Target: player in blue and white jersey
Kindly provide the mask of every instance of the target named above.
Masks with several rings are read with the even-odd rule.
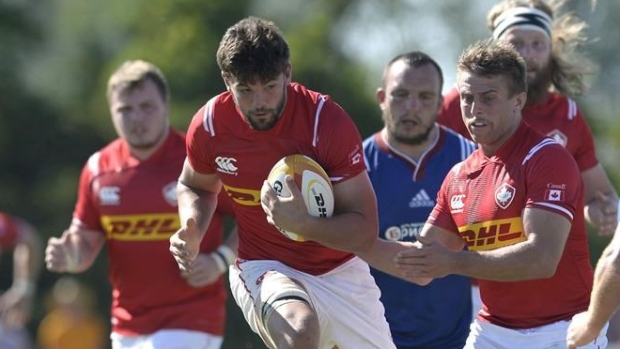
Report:
[[[454,132],[435,123],[442,101],[443,74],[440,67],[432,58],[422,52],[409,52],[396,57],[389,62],[384,71],[381,86],[377,91],[376,96],[382,112],[384,128],[364,141],[364,153],[369,175],[377,197],[379,218],[379,235],[383,240],[414,241],[435,204],[437,193],[445,176],[455,164],[465,159],[475,148],[475,144]],[[394,341],[398,349],[431,348],[451,349],[462,348],[468,335],[470,323],[472,319],[471,282],[469,278],[453,275],[434,280],[428,286],[420,286],[373,269],[371,270],[382,293],[381,297]]]

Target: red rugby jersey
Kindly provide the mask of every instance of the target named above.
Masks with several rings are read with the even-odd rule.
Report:
[[[583,210],[583,186],[578,168],[570,155],[556,143],[538,133],[522,122],[517,131],[497,152],[495,156],[486,157],[479,148],[466,160],[452,169],[447,176],[438,195],[438,201],[427,222],[459,234],[470,249],[481,251],[494,249],[524,241],[524,237],[521,215],[524,208],[533,207],[553,212],[564,216],[573,223],[555,275],[551,278],[510,282],[479,280],[481,296],[484,305],[480,315],[484,320],[507,328],[532,328],[558,321],[570,319],[574,314],[587,308],[592,285],[593,271],[590,260]]]
[[[81,227],[100,231],[106,236],[109,268],[109,278],[112,288],[112,330],[123,335],[147,334],[163,329],[187,329],[222,335],[224,330],[226,293],[223,277],[211,285],[201,288],[191,288],[181,276],[176,263],[169,251],[169,237],[180,228],[177,205],[176,186],[185,156],[185,140],[183,134],[172,131],[160,149],[145,161],[140,161],[131,155],[125,141],[118,139],[91,156],[83,169],[80,180],[78,198],[72,220]],[[220,195],[221,203],[201,244],[201,251],[207,252],[215,250],[222,242],[224,214],[233,214],[225,195]]]
[[[15,246],[19,240],[19,230],[18,228],[19,224],[17,219],[5,213],[0,212],[0,253],[13,250]]]
[[[299,153],[311,157],[323,167],[334,185],[353,177],[366,170],[362,155],[361,137],[355,125],[346,112],[327,96],[308,90],[300,84],[292,83],[287,88],[287,101],[281,118],[272,129],[264,131],[253,130],[245,121],[243,116],[236,107],[231,94],[227,91],[215,97],[196,113],[188,129],[187,142],[188,159],[195,170],[201,173],[217,173],[227,193],[232,198],[239,231],[239,257],[248,260],[278,260],[296,269],[315,275],[324,273],[352,258],[352,254],[332,249],[311,241],[296,242],[286,237],[267,222],[265,214],[260,205],[260,190],[273,165],[284,156]]]

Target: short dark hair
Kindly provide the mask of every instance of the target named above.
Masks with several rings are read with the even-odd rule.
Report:
[[[408,66],[413,67],[419,67],[424,66],[429,64],[435,67],[440,79],[439,92],[441,93],[443,86],[444,79],[442,70],[438,63],[432,58],[428,55],[422,52],[418,51],[411,51],[406,53],[400,54],[393,58],[386,66],[384,70],[382,80],[384,85],[389,68],[395,63],[399,61],[405,62]]]
[[[518,93],[523,92],[527,92],[527,86],[526,65],[524,60],[511,44],[504,42],[489,39],[476,42],[467,48],[460,56],[457,65],[457,74],[464,72],[468,72],[475,75],[486,77],[505,76],[509,83],[509,95],[513,96]]]
[[[263,82],[273,80],[284,71],[289,62],[290,55],[289,47],[280,30],[273,22],[256,17],[247,17],[228,28],[221,41],[217,53],[217,63],[223,74],[231,77],[240,82],[247,83],[253,83],[257,79]]]

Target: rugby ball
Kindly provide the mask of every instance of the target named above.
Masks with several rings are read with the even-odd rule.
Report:
[[[298,154],[293,154],[285,157],[279,160],[272,168],[268,176],[267,180],[279,196],[286,197],[291,195],[289,191],[284,185],[284,179],[285,175],[290,175],[294,180],[301,192],[309,214],[315,217],[332,217],[334,206],[334,200],[333,189],[330,179],[322,167],[314,160],[304,155]],[[305,241],[302,237],[292,232],[277,227],[280,232],[294,241]]]

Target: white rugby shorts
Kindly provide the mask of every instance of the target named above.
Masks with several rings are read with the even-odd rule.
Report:
[[[471,323],[469,336],[463,349],[466,349],[566,349],[567,345],[566,341],[567,331],[570,321],[561,321],[538,327],[527,329],[511,329],[499,326],[484,321],[476,320]],[[597,338],[592,342],[578,348],[582,349],[599,349],[607,347],[607,339],[606,335],[607,329],[607,324]]]
[[[268,346],[274,346],[265,327],[269,316],[277,307],[292,301],[304,301],[314,308],[318,316],[320,327],[320,349],[331,349],[335,346],[342,348],[369,349],[395,349],[384,313],[384,308],[380,300],[380,291],[370,273],[368,265],[355,256],[353,259],[323,275],[316,276],[301,272],[277,261],[269,260],[246,261],[240,260],[231,266],[229,275],[231,291],[251,329],[259,335]]]
[[[220,349],[223,342],[223,337],[204,332],[187,330],[173,329],[158,330],[152,334],[136,336],[125,336],[115,333],[111,333],[112,349],[207,349]]]

